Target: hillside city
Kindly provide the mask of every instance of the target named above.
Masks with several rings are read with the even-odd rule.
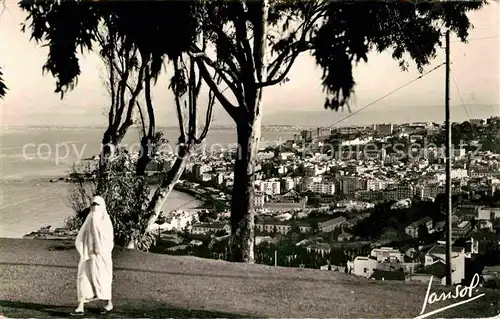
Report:
[[[444,188],[445,180],[445,138],[443,125],[432,123],[409,123],[405,124],[379,124],[357,127],[323,128],[300,130],[292,139],[278,145],[263,145],[259,151],[255,187],[255,257],[257,263],[287,267],[302,267],[344,272],[372,279],[428,282],[432,276],[433,281],[444,284],[446,271],[444,238],[445,216]],[[500,116],[452,124],[452,169],[453,217],[452,283],[468,283],[476,273],[481,274],[484,285],[498,285],[497,277],[500,265],[500,147],[498,140],[500,130]],[[219,259],[227,259],[230,228],[230,207],[235,149],[201,150],[192,157],[175,189],[188,193],[205,203],[200,209],[178,209],[171,212],[163,212],[157,222],[157,241],[151,252]],[[160,152],[146,170],[152,181],[171,168],[176,156]],[[40,237],[40,232],[26,237]]]

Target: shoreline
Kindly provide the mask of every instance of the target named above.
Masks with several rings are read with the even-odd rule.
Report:
[[[52,226],[54,230],[58,228],[64,228],[66,219],[74,215],[73,211],[68,204],[68,197],[72,183],[60,179],[61,175],[57,177],[41,178],[36,180],[28,179],[14,181],[1,179],[2,188],[0,190],[0,201],[2,220],[0,227],[0,237],[21,239],[27,236],[34,237],[34,233],[39,233],[41,229]],[[192,196],[190,193],[174,189],[167,199],[162,208],[165,212],[182,209],[201,209],[205,208],[203,201]],[[45,234],[38,236],[44,238],[51,237],[54,235]],[[67,235],[56,234],[55,239],[60,238]],[[50,183],[51,178],[56,181]]]
[[[58,240],[74,240],[77,234],[77,230],[70,230],[64,226],[59,227],[55,227],[51,225],[40,226],[40,228],[24,235],[20,238],[25,239],[35,239]],[[197,194],[195,191],[177,184],[176,183],[173,190],[193,197],[193,200],[197,200],[202,202],[192,209],[206,209],[206,206],[209,205],[209,201],[197,198]],[[181,208],[173,210],[183,210]]]

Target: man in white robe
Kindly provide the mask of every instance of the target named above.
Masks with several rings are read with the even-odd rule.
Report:
[[[96,300],[102,300],[107,302],[102,313],[108,313],[113,309],[112,298],[112,252],[114,245],[114,241],[113,226],[110,217],[107,212],[104,198],[97,196],[93,198],[90,211],[76,238],[75,245],[80,257],[78,268],[77,284],[78,306],[71,315],[84,315],[84,303]]]

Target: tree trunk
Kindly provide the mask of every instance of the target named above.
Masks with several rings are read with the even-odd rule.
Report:
[[[231,233],[232,237],[231,244],[231,261],[238,262],[254,263],[254,215],[255,211],[254,202],[254,185],[255,177],[254,173],[259,140],[260,140],[260,115],[254,123],[238,125],[237,129],[238,143],[237,157],[235,161],[234,176],[234,180],[231,209]]]
[[[147,223],[146,232],[152,228],[160,214],[162,207],[166,199],[172,191],[175,185],[183,174],[186,164],[189,158],[189,153],[184,151],[180,151],[177,159],[165,178],[155,192],[149,204],[147,209],[151,214]],[[133,240],[124,246],[128,249],[136,249],[137,245],[133,238]],[[182,154],[183,156],[179,155]]]
[[[146,136],[144,136],[141,140],[141,149],[140,156],[137,163],[136,170],[136,174],[139,176],[144,176],[145,174],[146,168],[149,163],[150,163],[151,159],[150,154],[151,150],[150,147],[152,142],[150,138]]]
[[[152,214],[149,218],[148,225],[148,229],[154,224],[160,214],[161,208],[166,199],[173,189],[175,185],[183,174],[186,164],[190,157],[190,152],[185,150],[184,148],[181,148],[179,152],[178,156],[174,164],[168,173],[166,177],[155,192],[149,204],[148,211]]]
[[[246,108],[250,111],[240,111],[236,120],[237,124],[238,148],[237,157],[235,161],[234,178],[231,212],[231,261],[238,262],[254,263],[254,217],[255,213],[254,196],[255,169],[257,162],[257,154],[261,135],[262,101],[263,87],[256,82],[264,83],[267,78],[267,24],[269,8],[269,0],[262,0],[260,20],[254,24],[253,54],[255,73],[251,75],[252,81],[248,77],[244,80]]]
[[[116,146],[113,140],[113,135],[115,135],[111,132],[110,128],[108,128],[103,135],[101,149],[101,151],[99,155],[99,170],[101,173],[105,171],[107,162],[112,152],[112,148]]]
[[[115,139],[115,135],[111,128],[108,128],[103,135],[101,149],[99,156],[99,166],[98,164],[99,173],[96,190],[97,194],[102,194],[103,191],[106,184],[107,178],[106,169],[111,156],[114,152],[118,143]]]

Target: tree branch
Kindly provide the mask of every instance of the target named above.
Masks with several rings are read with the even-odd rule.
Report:
[[[180,141],[181,143],[185,143],[186,139],[185,130],[184,125],[185,127],[185,123],[182,111],[182,108],[180,100],[180,94],[177,89],[174,89],[174,97],[176,105],[177,115],[179,125],[180,133]],[[173,63],[174,65],[174,70],[175,74],[178,74],[182,71],[180,71],[177,59],[174,59]]]
[[[240,66],[244,66],[247,62],[244,53],[243,53],[236,49],[232,42],[227,35],[221,28],[217,28],[215,31],[219,39],[222,43],[220,45],[226,48],[228,54],[224,57],[224,61],[228,66],[231,72],[234,79],[238,79],[240,71],[239,70],[232,60],[232,54]]]
[[[206,119],[204,128],[200,136],[196,141],[197,144],[201,144],[201,142],[205,139],[209,129],[212,119],[212,117],[213,107],[215,103],[215,96],[211,90],[209,93],[209,98],[207,110],[206,115]]]
[[[148,137],[152,138],[154,136],[155,132],[155,127],[156,125],[155,120],[154,109],[152,104],[151,93],[151,81],[152,79],[149,68],[150,67],[146,66],[145,71],[145,94],[146,104],[149,120],[149,126]]]
[[[246,24],[247,20],[247,9],[243,1],[238,1],[240,14],[239,14],[237,19],[233,20],[234,26],[235,24],[237,42],[242,45],[242,49],[246,59],[245,63],[241,65],[242,69],[245,69],[248,74],[253,76],[255,68],[255,65],[253,59],[252,50],[249,42]]]
[[[188,90],[188,99],[189,106],[188,110],[189,114],[188,135],[188,144],[190,144],[196,140],[197,120],[197,104],[196,85],[195,62],[192,57],[189,62]]]
[[[277,74],[273,74],[268,77],[269,80],[259,84],[260,87],[271,86],[275,85],[283,81],[289,72],[299,54],[304,51],[295,51],[290,54],[292,55],[287,58],[289,61],[287,66],[282,74],[275,78],[272,78]]]
[[[195,58],[201,58],[209,66],[215,70],[217,75],[226,83],[236,98],[239,104],[242,105],[244,101],[242,93],[242,87],[240,83],[239,85],[240,80],[237,75],[230,70],[223,68],[222,66],[218,66],[216,62],[209,58],[205,52],[203,52],[197,47],[193,44],[193,48],[196,53],[191,56]],[[226,76],[225,72],[229,75],[230,79]],[[229,57],[224,60],[230,60]]]
[[[146,136],[147,133],[145,125],[145,121],[143,113],[142,108],[139,102],[137,100],[136,104],[138,108],[139,113],[142,125],[143,136]]]
[[[260,86],[269,86],[277,84],[284,80],[286,76],[289,72],[292,66],[299,54],[312,48],[312,41],[308,41],[307,37],[317,21],[322,17],[322,13],[325,9],[325,6],[323,2],[312,2],[310,8],[311,12],[304,20],[304,22],[291,34],[295,34],[302,29],[300,39],[290,44],[283,52],[282,51],[274,61],[269,64],[268,69],[268,80],[264,83],[260,83]],[[276,76],[281,69],[284,62],[289,62],[282,74],[276,78]]]
[[[229,101],[222,93],[217,86],[212,77],[208,71],[204,63],[200,58],[195,59],[201,74],[203,78],[209,87],[211,91],[213,91],[217,99],[222,106],[231,117],[236,121],[238,114],[238,108]]]
[[[134,106],[138,96],[143,88],[144,74],[146,70],[148,61],[147,57],[142,57],[141,61],[141,65],[139,71],[138,80],[135,89],[131,94],[131,96],[128,102],[128,107],[126,116],[124,122],[118,130],[118,139],[121,140],[126,133],[127,129],[133,124],[132,118]],[[123,108],[121,112],[123,112]],[[147,82],[146,85],[147,87]],[[149,109],[148,112],[149,114]]]

